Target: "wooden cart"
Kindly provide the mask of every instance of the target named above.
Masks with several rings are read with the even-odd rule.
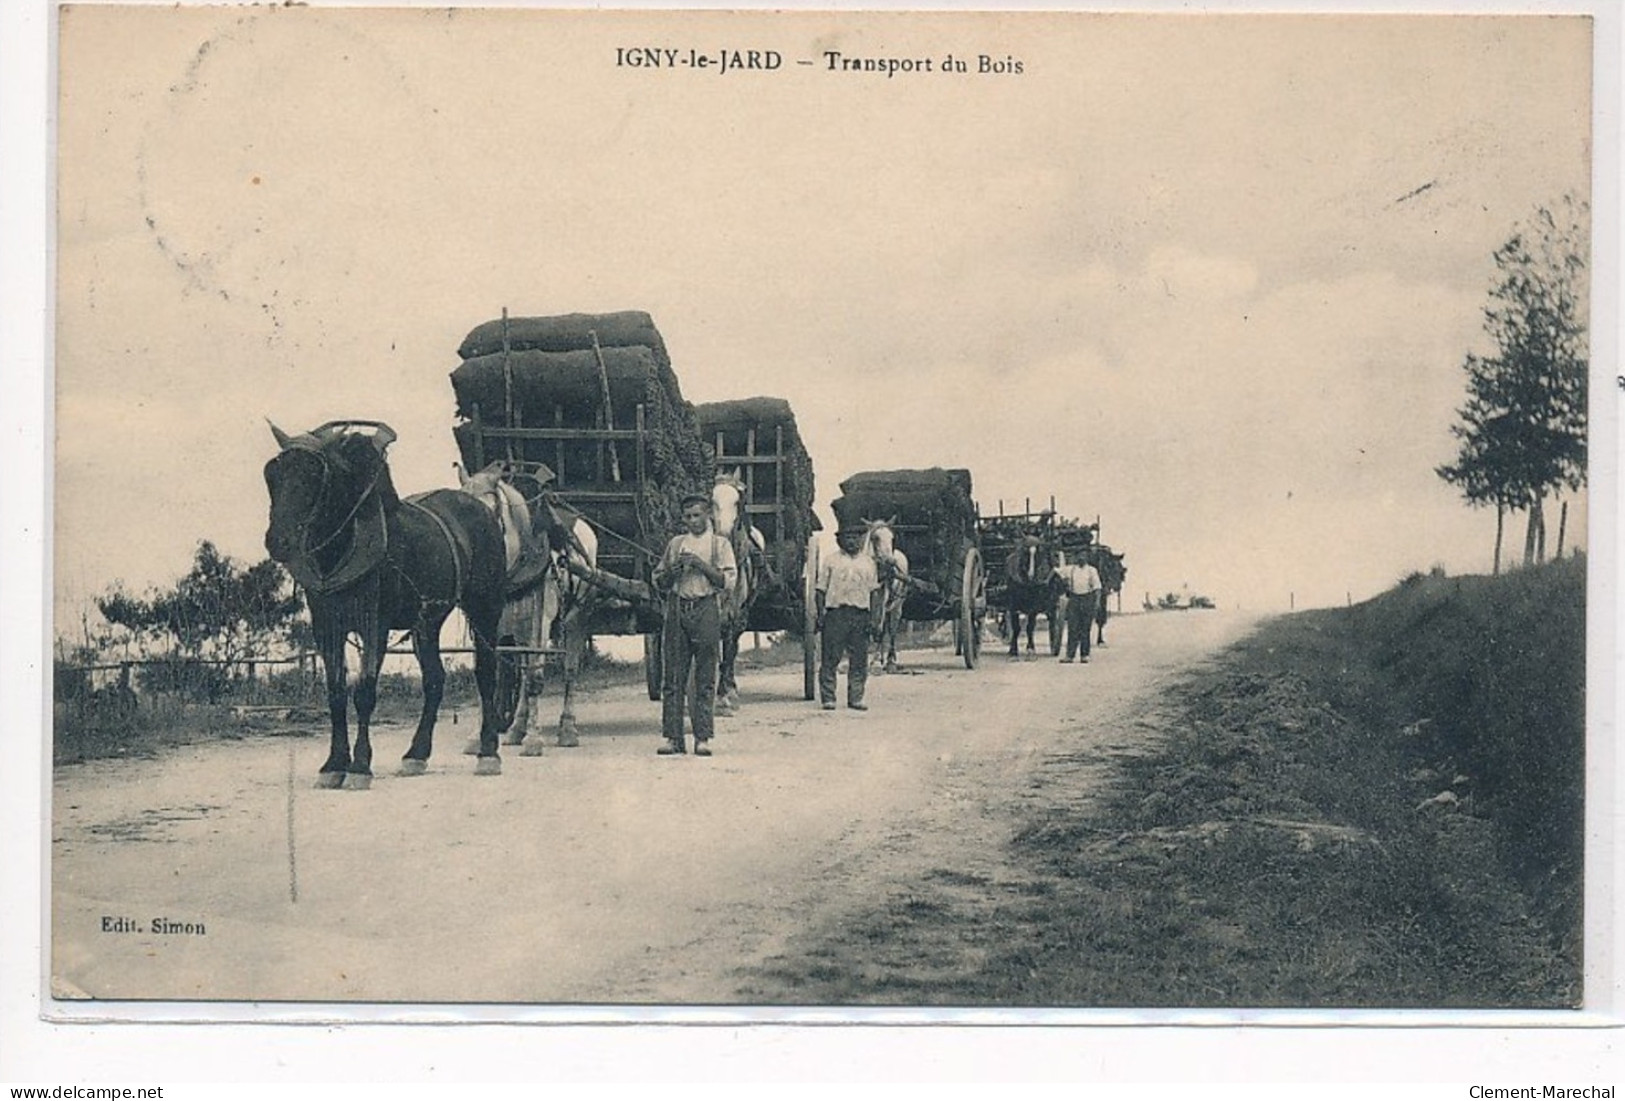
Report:
[[[841,523],[885,519],[894,532],[896,545],[909,558],[910,584],[902,606],[902,619],[908,622],[953,622],[957,652],[969,670],[977,667],[980,658],[982,626],[987,610],[987,581],[970,473],[962,469],[933,468],[925,470],[873,471],[856,474],[839,484],[843,495],[831,504]]]
[[[747,610],[746,630],[766,632],[784,631],[801,637],[804,699],[815,699],[817,664],[814,591],[819,559],[818,533],[822,526],[813,511],[813,480],[811,459],[802,445],[790,405],[780,398],[761,397],[697,405],[696,415],[703,438],[712,449],[718,471],[737,472],[743,483],[744,512],[763,541],[761,581]]]

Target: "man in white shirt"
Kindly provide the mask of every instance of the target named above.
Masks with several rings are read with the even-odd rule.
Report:
[[[864,698],[868,666],[868,644],[872,635],[878,635],[882,595],[875,559],[863,547],[866,525],[847,523],[838,528],[837,537],[839,552],[820,561],[815,593],[818,628],[822,631],[821,661],[818,679],[822,709],[836,709],[837,668],[843,656],[848,660],[847,707],[861,711],[868,710]]]
[[[663,631],[662,730],[665,743],[656,751],[661,755],[685,754],[684,723],[685,695],[692,671],[694,690],[692,717],[696,756],[710,756],[721,636],[719,596],[731,586],[738,570],[730,542],[712,531],[710,521],[711,501],[706,495],[695,493],[682,498],[684,532],[671,539],[653,573],[654,584],[668,593]]]
[[[1091,634],[1098,600],[1102,598],[1102,582],[1097,569],[1086,556],[1076,563],[1064,563],[1056,569],[1054,577],[1066,602],[1066,652],[1061,663],[1089,662]]]

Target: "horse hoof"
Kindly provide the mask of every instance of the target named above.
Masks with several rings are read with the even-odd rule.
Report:
[[[345,790],[361,791],[369,790],[372,782],[372,775],[367,773],[349,773],[344,784]]]
[[[345,772],[324,772],[319,774],[314,785],[316,789],[325,790],[339,789],[344,785],[346,777]]]
[[[527,741],[521,744],[519,755],[525,757],[534,757],[543,756],[545,752],[545,748],[540,739],[532,741]]]
[[[397,773],[399,776],[408,777],[420,776],[426,774],[426,762],[418,759],[408,758],[402,760]]]
[[[560,747],[573,748],[579,746],[579,739],[576,733],[572,731],[570,732],[560,732],[556,738],[556,745]]]
[[[480,756],[476,762],[475,776],[495,776],[500,775],[502,771],[500,757],[494,756]]]
[[[513,746],[524,744],[525,732],[515,729],[511,729],[502,736],[502,744]],[[469,749],[465,751],[472,754],[478,754],[478,739],[471,739]]]
[[[480,742],[478,736],[473,736],[466,740],[462,750],[462,755],[478,755],[480,748]]]

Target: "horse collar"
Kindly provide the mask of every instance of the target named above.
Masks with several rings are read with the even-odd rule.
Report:
[[[325,595],[342,591],[358,583],[379,567],[388,551],[388,527],[381,499],[369,489],[352,516],[353,536],[349,547],[333,569],[323,574],[308,554],[299,557],[289,564],[290,573],[308,591]]]

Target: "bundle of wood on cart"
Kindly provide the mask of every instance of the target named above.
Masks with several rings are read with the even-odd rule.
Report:
[[[704,442],[713,449],[719,472],[738,472],[746,483],[753,525],[762,533],[766,545],[770,577],[759,602],[765,607],[788,607],[801,598],[799,593],[809,537],[821,527],[813,511],[815,489],[813,463],[799,435],[793,410],[787,401],[771,396],[698,404],[696,414]]]
[[[933,468],[921,470],[873,471],[853,475],[839,485],[843,496],[831,503],[840,524],[870,520],[891,520],[899,547],[909,556],[911,571],[915,578],[952,582],[967,547],[974,541],[976,516],[969,470]]]
[[[1020,545],[1027,536],[1032,535],[1051,543],[1056,541],[1055,525],[1023,516],[997,516],[981,518],[980,529],[985,545],[989,550],[1010,549]]]
[[[1055,525],[1053,531],[1056,548],[1066,555],[1068,561],[1075,563],[1082,560],[1085,554],[1095,545],[1098,534],[1098,524],[1085,524],[1078,520],[1070,518],[1060,518]]]
[[[545,467],[564,498],[596,503],[580,506],[597,525],[632,543],[657,549],[680,524],[680,498],[687,492],[709,492],[714,470],[711,455],[701,438],[693,406],[684,400],[661,336],[647,312],[506,318],[484,323],[468,334],[459,350],[464,360],[451,374],[459,421],[453,430],[465,466],[473,471],[499,459],[513,465],[527,494],[540,486],[523,484],[525,474]],[[633,440],[511,438],[491,429],[642,429],[643,448]],[[632,500],[613,500],[630,489]]]

